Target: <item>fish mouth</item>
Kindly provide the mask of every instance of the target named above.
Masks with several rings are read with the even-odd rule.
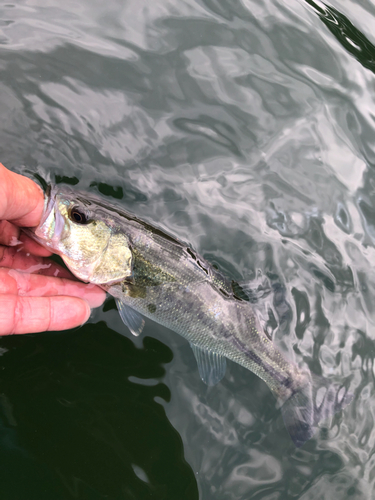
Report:
[[[25,233],[41,245],[49,249],[60,239],[64,226],[64,220],[56,205],[56,195],[57,191],[56,187],[49,184],[45,190],[44,199],[44,207],[41,219],[37,226],[30,228],[21,228]]]
[[[52,186],[48,185],[46,189],[44,203],[44,209],[42,217],[38,227],[42,226],[45,222],[48,216],[53,208],[54,202],[54,198],[55,197],[51,196],[52,190]]]

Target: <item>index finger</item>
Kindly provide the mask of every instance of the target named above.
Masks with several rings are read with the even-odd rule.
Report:
[[[15,173],[8,170],[0,163],[0,220],[9,220],[20,226],[32,227],[38,225],[42,215],[44,206],[44,194],[40,187],[30,179],[21,175]]]

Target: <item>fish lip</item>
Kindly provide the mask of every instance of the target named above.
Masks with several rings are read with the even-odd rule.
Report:
[[[46,189],[44,203],[44,208],[41,220],[37,228],[41,227],[44,223],[52,210],[55,203],[55,199],[56,187],[54,187],[50,184],[48,184]]]

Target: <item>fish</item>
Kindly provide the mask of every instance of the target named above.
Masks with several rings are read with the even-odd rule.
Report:
[[[346,407],[353,399],[345,384],[339,384],[300,368],[294,363],[286,359],[260,324],[258,317],[240,284],[231,280],[186,244],[152,224],[136,217],[117,205],[112,205],[100,197],[75,190],[68,186],[60,184],[47,186],[44,209],[40,224],[28,232],[36,241],[61,257],[70,271],[80,280],[98,285],[115,298],[120,316],[132,334],[138,336],[142,332],[146,317],[181,335],[189,342],[196,359],[201,380],[209,385],[216,385],[225,376],[227,360],[235,362],[253,372],[265,382],[275,397],[287,430],[296,447],[300,447],[314,435],[320,422]]]

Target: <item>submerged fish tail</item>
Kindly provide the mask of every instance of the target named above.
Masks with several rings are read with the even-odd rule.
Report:
[[[281,411],[285,425],[296,447],[301,447],[306,441],[310,439],[317,430],[319,422],[324,420],[338,412],[347,406],[352,400],[353,396],[347,390],[346,386],[333,383],[323,377],[312,374],[309,382],[304,385],[295,391],[286,401],[282,402]]]

